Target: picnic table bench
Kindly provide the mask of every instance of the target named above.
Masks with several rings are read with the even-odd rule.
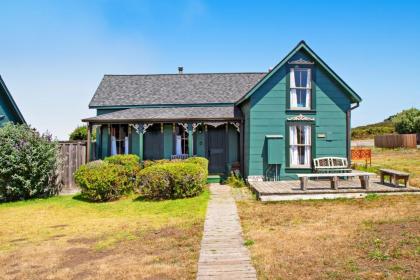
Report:
[[[310,178],[326,178],[330,179],[330,184],[331,188],[337,190],[338,188],[339,178],[342,177],[359,177],[359,178],[361,182],[361,187],[365,189],[369,189],[369,177],[376,174],[372,173],[364,172],[347,172],[345,173],[315,173],[301,174],[297,174],[298,179],[299,177],[301,190],[306,190],[309,177]]]
[[[409,173],[403,172],[397,170],[389,169],[379,169],[380,173],[381,183],[384,184],[385,180],[385,176],[389,176],[389,182],[396,187],[400,186],[398,180],[403,179],[404,181],[404,186],[407,187],[407,183],[409,178]]]

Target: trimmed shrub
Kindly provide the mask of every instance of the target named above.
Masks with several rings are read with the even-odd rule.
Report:
[[[140,171],[138,175],[138,179],[140,182],[140,193],[147,198],[152,199],[168,199],[172,198],[172,188],[171,177],[169,171],[161,167],[164,165],[159,165],[155,164]]]
[[[123,166],[125,170],[125,174],[123,175],[128,178],[130,185],[131,189],[133,190],[137,189],[138,185],[137,175],[138,173],[141,169],[140,162],[139,164],[140,159],[137,155],[131,154],[127,155],[116,155],[108,157],[105,158],[104,161],[110,164],[114,164],[118,165]]]
[[[112,164],[116,164],[126,166],[136,167],[139,166],[140,159],[139,156],[132,154],[123,155],[119,154],[121,155],[116,155],[108,157],[105,158],[104,161]]]
[[[108,201],[118,199],[123,195],[129,193],[133,190],[132,186],[133,186],[132,182],[127,174],[127,169],[122,165],[109,163],[104,161],[94,161],[80,167],[74,174],[75,181],[81,189],[82,195],[86,198],[93,201]]]
[[[163,164],[164,169],[168,170],[171,176],[172,190],[172,197],[177,198],[192,197],[198,195],[203,191],[203,187],[205,186],[207,177],[206,173],[200,165],[192,163],[184,162],[177,162],[173,163]]]
[[[207,180],[208,172],[208,159],[207,159],[203,157],[191,157],[184,160],[184,162],[197,164],[201,166],[205,172],[205,176]]]
[[[40,134],[34,129],[26,125],[22,125],[9,123],[0,129],[0,201],[10,201],[51,196],[59,193],[61,185],[58,179],[59,163],[59,150],[58,143],[52,140],[51,134]]]
[[[166,159],[161,159],[159,160],[147,160],[143,161],[143,168],[147,168],[155,165],[158,164],[168,163],[178,161],[176,160],[171,160],[173,161]]]
[[[140,190],[141,194],[150,199],[155,199],[182,198],[195,196],[201,193],[206,183],[207,178],[206,173],[200,165],[186,162],[173,162],[169,163],[157,164],[144,169],[139,172],[139,180],[141,185]]]

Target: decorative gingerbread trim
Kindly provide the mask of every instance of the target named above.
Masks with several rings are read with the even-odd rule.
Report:
[[[314,63],[314,62],[306,60],[302,59],[304,58],[298,58],[300,59],[288,62],[288,64],[297,65],[313,65]]]
[[[230,124],[232,124],[236,129],[239,134],[240,132],[240,123],[238,122],[230,122]]]
[[[300,115],[288,118],[286,119],[289,121],[315,121],[315,118],[308,117],[301,114]]]

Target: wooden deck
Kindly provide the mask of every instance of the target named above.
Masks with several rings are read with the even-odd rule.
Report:
[[[258,199],[262,201],[276,201],[289,200],[312,199],[354,198],[363,197],[370,193],[385,194],[383,195],[394,194],[406,194],[404,193],[420,194],[420,188],[408,187],[395,187],[388,184],[381,184],[379,178],[371,178],[369,189],[365,189],[361,188],[359,179],[341,180],[338,189],[336,190],[331,189],[329,181],[321,180],[309,180],[307,190],[304,191],[300,189],[300,183],[298,180],[282,181],[250,182],[251,188],[256,194]]]

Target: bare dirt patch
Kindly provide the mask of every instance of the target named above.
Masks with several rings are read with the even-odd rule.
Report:
[[[420,196],[389,196],[371,199],[320,201],[307,201],[264,204],[256,201],[238,202],[238,207],[246,239],[252,244],[249,248],[260,279],[409,279],[416,279],[420,274],[419,258],[420,238]]]

